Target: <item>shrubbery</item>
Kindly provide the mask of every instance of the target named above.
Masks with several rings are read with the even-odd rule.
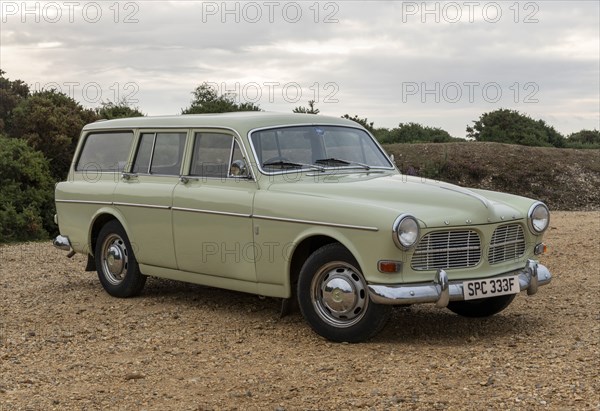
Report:
[[[454,138],[446,131],[440,128],[429,127],[410,122],[412,123],[400,123],[397,128],[389,129],[375,129],[375,135],[381,143],[385,144],[402,143],[412,143],[427,142],[440,143],[456,141],[465,141],[462,139]]]
[[[582,130],[568,136],[566,145],[570,148],[600,148],[600,130]]]
[[[94,110],[84,108],[77,102],[63,93],[52,90],[30,93],[29,87],[21,80],[12,81],[4,77],[4,72],[0,69],[0,243],[14,241],[22,241],[47,238],[56,232],[57,228],[53,221],[54,209],[54,183],[65,179],[83,126],[100,118],[110,118],[127,117],[143,115],[137,108],[132,108],[124,101],[117,103],[106,102]]]
[[[0,134],[0,242],[32,240],[46,238],[57,229],[53,222],[54,207],[53,198],[54,183],[50,175],[48,163],[43,154],[33,149],[23,139],[12,139]]]

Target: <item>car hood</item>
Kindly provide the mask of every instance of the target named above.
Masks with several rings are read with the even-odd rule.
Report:
[[[508,194],[482,190],[469,189],[448,183],[396,174],[392,175],[384,175],[372,173],[352,173],[334,176],[315,173],[294,181],[275,182],[268,187],[269,192],[283,192],[326,199],[336,200],[336,204],[343,202],[349,206],[356,204],[373,206],[375,212],[391,211],[396,215],[407,213],[414,215],[427,227],[436,227],[487,224],[526,218],[527,211],[533,200]]]

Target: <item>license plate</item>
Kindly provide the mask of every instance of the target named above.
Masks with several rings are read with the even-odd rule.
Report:
[[[467,281],[463,282],[463,290],[464,300],[469,300],[478,299],[511,294],[516,294],[520,292],[520,288],[518,278],[518,276],[512,276],[508,277],[504,277]]]

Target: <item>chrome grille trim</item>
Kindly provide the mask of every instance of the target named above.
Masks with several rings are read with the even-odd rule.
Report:
[[[481,261],[481,240],[479,234],[472,230],[456,230],[454,231],[437,231],[426,234],[420,241],[412,257],[411,265],[412,269],[421,271],[425,270],[466,268],[476,266]]]
[[[515,260],[523,256],[525,251],[525,240],[523,228],[520,224],[511,224],[500,226],[494,231],[490,244],[488,255],[489,264],[496,264],[511,260]]]

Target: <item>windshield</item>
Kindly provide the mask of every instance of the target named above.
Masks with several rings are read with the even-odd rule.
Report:
[[[322,171],[328,168],[352,168],[368,170],[372,168],[392,168],[390,161],[373,140],[364,130],[340,126],[315,126],[311,125],[262,130],[253,132],[251,136],[251,141],[260,166],[265,172],[273,172],[285,170],[309,169]]]

